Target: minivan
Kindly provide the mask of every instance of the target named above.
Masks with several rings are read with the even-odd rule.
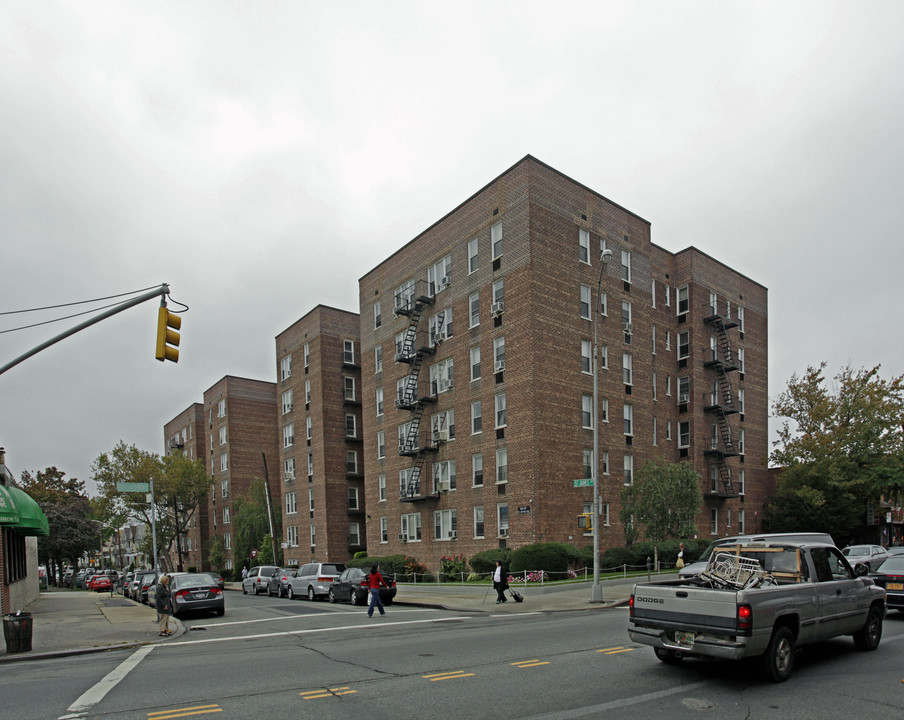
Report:
[[[700,556],[696,562],[687,565],[679,570],[679,578],[686,578],[698,575],[705,570],[710,559],[715,549],[721,546],[745,542],[772,541],[783,541],[781,540],[825,543],[835,545],[834,541],[828,533],[804,532],[802,533],[773,533],[741,535],[715,539]]]
[[[298,571],[296,577],[289,579],[287,593],[290,598],[302,596],[310,600],[327,597],[332,583],[346,568],[343,563],[316,562],[304,564]]]
[[[242,588],[243,594],[249,593],[255,595],[267,591],[270,580],[274,574],[278,572],[280,568],[276,566],[255,566],[250,569],[247,576],[242,582]]]

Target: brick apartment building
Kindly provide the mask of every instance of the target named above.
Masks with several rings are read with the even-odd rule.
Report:
[[[211,544],[216,536],[221,542],[226,556],[225,569],[241,568],[245,558],[234,559],[232,555],[233,534],[231,520],[232,503],[236,497],[247,497],[252,482],[268,475],[272,498],[279,501],[277,464],[279,456],[277,416],[277,389],[275,383],[226,375],[203,393],[202,419],[206,423],[207,447],[204,454],[207,469],[214,480],[208,510],[209,520],[208,533]],[[207,569],[209,561],[205,552],[201,565]]]
[[[368,519],[366,544],[372,556],[407,553],[436,569],[442,556],[550,540],[589,545],[592,535],[577,529],[576,515],[591,511],[592,487],[574,487],[574,479],[591,477],[593,438],[592,355],[595,306],[599,303],[599,373],[601,548],[624,545],[624,529],[619,519],[621,490],[648,459],[689,460],[699,472],[705,500],[697,519],[701,538],[757,530],[767,487],[767,289],[691,246],[675,254],[652,243],[649,222],[528,155],[359,279],[364,468]],[[612,251],[612,261],[602,270],[601,297],[597,300],[603,246]]]
[[[358,551],[366,549],[364,501],[364,448],[361,412],[361,376],[359,350],[360,317],[355,313],[319,305],[276,337],[281,484],[282,493],[284,557],[289,566],[315,560],[345,561]]]
[[[164,426],[164,442],[166,455],[181,453],[191,460],[207,461],[207,424],[204,418],[204,406],[200,403],[194,403]],[[210,569],[207,561],[209,549],[209,511],[207,503],[201,503],[196,509],[186,534],[180,538],[182,564],[184,568]],[[179,554],[174,546],[170,555],[171,567],[178,568],[179,563]],[[210,468],[206,465],[209,473]]]

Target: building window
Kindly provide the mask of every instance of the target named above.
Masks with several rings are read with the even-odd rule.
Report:
[[[355,402],[356,396],[355,379],[352,377],[343,377],[344,387],[344,396],[345,400]]]
[[[384,415],[384,392],[382,387],[376,389],[375,393],[376,403],[376,414],[378,417]]]
[[[395,310],[404,309],[411,309],[413,299],[415,291],[415,284],[414,280],[408,280],[396,289],[394,295]]]
[[[631,252],[622,250],[621,253],[621,277],[624,282],[631,283]]]
[[[653,371],[651,380],[652,382],[652,397],[654,402],[658,401],[658,390],[657,373]]]
[[[447,308],[430,317],[428,323],[430,342],[431,348],[444,340],[452,336],[453,332],[452,323],[452,308]]]
[[[358,470],[357,457],[357,451],[347,451],[347,473],[352,474],[357,474]]]
[[[305,384],[305,403],[308,404],[311,402],[311,381],[306,379]]]
[[[633,406],[629,404],[625,404],[623,408],[624,430],[624,434],[627,436],[633,436]]]
[[[497,504],[497,524],[499,537],[507,537],[509,533],[509,509],[507,503]]]
[[[677,306],[676,310],[678,315],[686,314],[689,310],[689,291],[688,286],[678,287],[677,292]]]
[[[479,346],[475,346],[470,349],[470,377],[471,381],[479,379],[481,372],[481,355]]]
[[[471,403],[471,420],[472,428],[471,430],[472,434],[477,434],[482,432],[482,401],[476,401]]]
[[[347,364],[355,364],[355,358],[354,341],[350,340],[343,340],[343,362]]]
[[[677,383],[677,400],[678,404],[688,403],[690,398],[690,376],[679,376]]]
[[[218,402],[218,417],[220,418],[225,417],[226,411],[225,409],[226,403],[225,399],[220,399]]]
[[[671,442],[672,438],[672,421],[668,419],[667,423],[666,432],[666,440]]]
[[[498,373],[505,370],[505,340],[504,336],[494,338],[494,372]]]
[[[609,423],[609,403],[608,399],[604,398],[601,405],[601,421],[605,423]]]
[[[740,496],[744,496],[746,491],[745,484],[745,470],[741,468],[738,472],[738,492]]]
[[[655,416],[652,419],[652,446],[658,446],[657,427],[658,429],[658,420]]]
[[[744,388],[739,388],[738,393],[738,408],[739,412],[743,415],[745,412],[745,393]]]
[[[294,457],[285,459],[284,464],[284,472],[286,482],[294,481],[295,477],[295,461]]]
[[[386,481],[386,477],[385,473],[381,473],[378,477],[378,502],[385,502],[387,499],[386,491],[387,491]]]
[[[628,353],[623,353],[623,381],[625,385],[633,385],[633,368],[632,355]]]
[[[504,280],[498,280],[493,283],[493,305],[499,304],[500,306],[504,306]]]
[[[220,455],[220,469],[223,473],[228,470],[228,456],[227,452]]]
[[[500,257],[503,253],[502,244],[503,232],[502,223],[499,222],[491,227],[491,241],[492,259],[494,260]]]
[[[592,355],[592,343],[589,341],[581,341],[581,371],[585,374],[592,374],[592,365],[591,361]]]
[[[503,484],[507,483],[507,448],[498,448],[496,451],[496,484]]]
[[[380,543],[388,543],[388,519],[384,516],[380,518]]]
[[[430,371],[431,395],[439,395],[452,389],[454,385],[453,358],[448,358],[430,366]]]
[[[382,323],[382,310],[380,301],[374,301],[373,306],[374,328],[377,329],[381,327]]]
[[[479,293],[475,293],[469,296],[469,327],[472,328],[478,326],[480,322]]]
[[[745,509],[737,509],[738,534],[746,534],[745,513]]]
[[[718,508],[711,508],[710,515],[710,533],[713,535],[718,535]]]
[[[744,333],[744,306],[739,306],[736,308],[737,312],[737,317],[738,327],[739,333]],[[740,524],[740,517],[739,522]]]
[[[313,429],[312,422],[312,418],[307,416],[306,421],[306,438],[308,441],[312,440]]]
[[[446,440],[450,441],[455,439],[455,425],[454,408],[440,413],[437,413],[431,416],[431,436],[434,443],[440,440]],[[445,433],[445,438],[442,434]]]
[[[311,547],[316,547],[316,528],[314,523],[311,523],[310,528],[310,543]]]
[[[481,505],[473,508],[474,522],[474,535],[475,539],[483,538],[485,535],[485,530],[484,509]]]
[[[655,309],[656,307],[656,282],[654,278],[651,282],[651,292],[652,308]],[[655,348],[654,353],[655,355]]]
[[[603,451],[602,456],[602,466],[601,470],[603,475],[609,475],[610,473],[609,466],[610,468],[609,461],[609,451]]]
[[[679,333],[678,332],[677,354],[677,358],[680,360],[689,357],[689,331],[684,331]]]
[[[582,450],[582,478],[593,478],[593,450]]]
[[[434,296],[448,287],[451,282],[451,255],[448,255],[429,267],[427,273],[428,287],[430,296]]]
[[[382,372],[383,368],[383,359],[382,346],[378,345],[374,348],[375,366],[375,374]]]
[[[582,395],[582,427],[585,429],[593,429],[593,407],[592,396],[586,395]]]
[[[285,497],[286,507],[286,514],[297,514],[297,506],[296,495],[295,491],[290,493],[286,493]]]
[[[591,287],[586,285],[580,285],[580,317],[589,320],[591,319]]]
[[[579,229],[579,261],[590,265],[590,234],[588,230],[583,229]]]
[[[603,508],[602,515],[603,525],[607,527],[610,526],[610,503],[604,503]]]
[[[652,355],[656,356],[657,352],[657,330],[655,324],[651,326],[651,337]]]
[[[484,485],[483,464],[483,458],[482,453],[477,453],[472,455],[472,485],[475,487],[480,487]]]
[[[447,460],[433,463],[433,492],[456,490],[456,460]]]
[[[228,507],[224,507],[223,510],[222,520],[223,524],[229,524],[231,519],[230,508]]]
[[[307,466],[308,472],[307,472],[309,479],[313,477],[314,471],[313,454],[308,452],[307,461]]]
[[[495,396],[495,426],[497,429],[507,426],[506,393],[500,393]]]
[[[737,357],[738,371],[743,374],[745,372],[744,361],[745,360],[744,355],[744,348],[740,347],[737,350]]]
[[[231,533],[228,532],[223,534],[223,541],[224,549],[231,549]]]
[[[608,346],[604,345],[598,347],[600,367],[605,370],[608,370]]]
[[[477,271],[478,267],[478,239],[474,238],[468,242],[467,248],[468,254],[468,273],[470,274]]]
[[[688,448],[690,445],[690,421],[683,421],[678,423],[678,448]]]
[[[738,451],[741,456],[745,455],[745,432],[744,428],[740,428],[738,434]]]
[[[225,445],[227,441],[227,429],[224,425],[224,427],[219,428],[219,445]]]
[[[298,547],[298,527],[293,525],[286,528],[287,532],[286,536],[287,544],[291,547]]]
[[[287,414],[293,410],[293,390],[289,389],[282,393],[282,413]]]
[[[633,455],[627,454],[624,457],[623,465],[624,471],[624,484],[629,485],[633,484],[633,472],[634,466],[633,459]]]
[[[309,343],[305,343],[303,347],[304,368],[308,368],[310,364],[310,350]]]
[[[409,513],[401,516],[400,521],[401,533],[404,540],[409,542],[421,540],[421,517],[420,513]]]
[[[356,438],[356,419],[355,415],[351,414],[345,414],[345,422],[346,430],[345,434],[347,438]]]
[[[221,483],[221,494],[222,498],[229,498],[229,485],[228,480],[223,480]]]
[[[292,371],[292,358],[290,354],[280,359],[280,376],[281,380],[285,380],[291,377]]]
[[[349,510],[359,510],[359,499],[358,488],[354,487],[348,487],[348,506]]]
[[[385,459],[385,452],[386,448],[385,443],[385,432],[381,430],[377,432],[377,455],[378,459]]]
[[[434,539],[439,540],[450,540],[457,537],[457,514],[455,509],[434,511]]]

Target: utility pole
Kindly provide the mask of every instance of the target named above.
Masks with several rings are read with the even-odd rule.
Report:
[[[265,491],[269,526],[274,564],[281,564],[279,556],[277,554],[277,540],[274,533],[274,523],[270,492],[268,470],[267,471],[266,455],[262,452],[263,467],[264,471]]]

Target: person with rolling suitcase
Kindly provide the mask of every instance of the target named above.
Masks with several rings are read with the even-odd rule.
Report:
[[[493,576],[493,587],[497,593],[497,599],[496,604],[498,604],[506,602],[505,591],[509,588],[507,580],[507,570],[503,565],[501,560],[497,560]]]

